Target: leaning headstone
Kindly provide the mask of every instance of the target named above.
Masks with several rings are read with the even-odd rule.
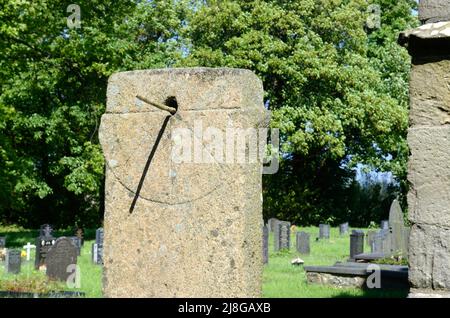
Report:
[[[364,251],[364,239],[365,235],[364,231],[360,230],[353,230],[351,234],[350,235],[350,259],[353,259],[355,255],[362,254]]]
[[[310,254],[310,234],[309,234],[305,232],[297,232],[296,235],[296,245],[297,251],[301,254]]]
[[[274,227],[275,225],[274,232],[274,251],[278,251],[284,249],[290,249],[290,230],[291,224],[290,222],[282,221],[276,221]]]
[[[0,237],[0,248],[5,248],[6,244],[6,237]]]
[[[264,106],[262,82],[250,70],[195,68],[191,69],[168,69],[133,71],[113,74],[108,81],[106,113],[101,118],[99,137],[106,163],[104,239],[104,296],[112,297],[259,297],[261,293],[261,279],[263,267],[261,248],[262,226],[262,155],[257,156],[255,139],[248,134],[260,133],[268,123],[269,115]]]
[[[53,231],[52,227],[47,224],[41,226],[40,230],[40,234],[38,238],[36,238],[36,244],[35,242],[36,247],[35,258],[35,269],[37,270],[45,268],[46,262],[47,253],[51,246],[55,245],[56,238],[52,236]]]
[[[21,251],[19,250],[8,249],[6,253],[5,264],[5,272],[8,273],[15,274],[19,274],[21,269]]]
[[[380,224],[380,229],[384,230],[388,230],[389,228],[389,221],[387,220],[382,220]]]
[[[349,230],[349,223],[347,222],[344,223],[339,225],[340,236],[341,235],[342,235],[346,234]]]
[[[268,224],[269,230],[270,232],[274,232],[275,227],[275,223],[280,220],[276,219],[277,218],[271,218],[268,220]]]
[[[77,249],[73,243],[72,240],[66,237],[62,237],[57,239],[54,245],[49,249],[46,262],[47,263],[46,272],[47,276],[51,279],[66,281],[73,273],[76,267],[78,253]]]
[[[267,226],[264,226],[263,229],[263,263],[266,264],[268,263],[269,257],[269,249],[268,245],[269,239],[269,230]]]
[[[399,42],[405,46],[412,58],[412,65],[410,75],[410,100],[409,125],[407,138],[409,147],[408,176],[409,185],[408,200],[408,218],[412,225],[408,247],[409,276],[412,298],[417,293],[427,296],[439,296],[450,291],[450,181],[450,167],[449,163],[450,153],[450,94],[449,85],[450,63],[449,47],[450,37],[450,22],[428,23],[420,27],[403,32],[400,36]],[[420,0],[419,15],[424,22],[449,21],[450,2],[446,0]]]
[[[329,239],[330,237],[330,225],[328,224],[319,224],[319,239]]]

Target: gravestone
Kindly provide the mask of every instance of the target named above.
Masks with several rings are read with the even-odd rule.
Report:
[[[372,247],[372,253],[381,254],[385,254],[383,255],[389,256],[390,250],[389,233],[389,229],[384,229],[386,230],[380,230],[374,235],[372,244],[371,249]]]
[[[310,236],[308,233],[304,232],[297,232],[296,235],[296,245],[297,251],[301,254],[310,254]]]
[[[100,245],[103,245],[104,237],[104,229],[102,228],[98,228],[96,231],[96,237],[95,242]]]
[[[6,237],[0,237],[0,248],[5,248],[6,244]]]
[[[264,226],[263,229],[263,263],[266,264],[268,263],[269,257],[269,249],[268,245],[269,237],[269,230],[267,226]]]
[[[279,222],[279,220],[275,218],[271,218],[268,220],[268,224],[269,230],[270,232],[274,232],[275,224],[278,220]]]
[[[443,21],[450,21],[450,2],[447,0],[419,0],[419,18],[422,23],[433,23]]]
[[[44,237],[53,237],[53,226],[48,224],[45,224],[40,226],[39,236]]]
[[[95,243],[92,244],[92,249],[91,254],[92,256],[92,260],[94,264],[101,265],[103,264],[103,248],[104,232],[103,228],[100,228],[96,230],[96,238]]]
[[[410,76],[410,101],[409,126],[407,138],[410,154],[408,165],[408,180],[410,185],[408,195],[408,217],[411,224],[408,259],[410,268],[409,275],[412,297],[417,293],[426,294],[432,297],[439,292],[450,292],[450,167],[448,163],[450,156],[450,92],[449,88],[450,58],[449,50],[450,34],[450,22],[428,23],[420,27],[403,32],[398,41],[406,47],[412,58],[412,64]],[[448,20],[450,9],[450,2],[443,0],[420,1],[419,15],[424,22]]]
[[[56,238],[52,236],[53,231],[52,227],[47,224],[41,226],[40,230],[40,234],[38,238],[36,238],[36,244],[35,242],[36,247],[35,256],[35,269],[38,270],[46,267],[46,259],[48,251],[51,246],[55,244]]]
[[[29,241],[25,246],[22,247],[26,250],[26,260],[29,261],[30,261],[31,257],[31,249],[35,249],[36,247],[36,245],[32,245]]]
[[[326,224],[319,224],[319,239],[329,239],[330,237],[330,225]]]
[[[394,255],[401,255],[407,257],[408,253],[408,249],[409,231],[404,224],[404,218],[403,213],[398,200],[394,200],[391,206],[389,214],[389,221],[390,249],[389,254]]]
[[[261,248],[262,226],[262,157],[253,160],[254,139],[246,133],[259,132],[268,124],[269,114],[264,107],[262,82],[250,70],[194,68],[132,71],[113,74],[108,81],[106,111],[100,120],[99,137],[106,163],[104,239],[103,259],[104,263],[104,296],[109,297],[259,297],[261,293],[261,279],[263,267]]]
[[[346,223],[340,224],[339,227],[340,235],[342,235],[346,234],[349,230],[349,224],[347,221]]]
[[[282,221],[276,221],[274,227],[274,251],[278,251],[284,249],[290,249],[290,230],[291,224],[290,222]]]
[[[387,220],[382,220],[380,224],[380,229],[384,230],[388,230],[389,228],[389,221]]]
[[[74,268],[76,266],[78,253],[77,249],[73,243],[72,240],[66,237],[62,237],[57,239],[55,243],[48,251],[46,263],[46,272],[47,276],[51,279],[65,281],[73,274]]]
[[[75,236],[80,240],[81,246],[81,247],[84,246],[84,233],[83,229],[79,228],[78,228],[75,233]]]
[[[72,242],[77,249],[77,255],[80,256],[81,254],[81,250],[82,246],[81,239],[79,237],[75,236],[70,236],[72,237],[68,237]]]
[[[372,252],[373,249],[374,240],[376,233],[377,235],[377,231],[373,230],[369,230],[366,235],[366,245],[370,247]]]
[[[5,272],[8,273],[15,274],[19,274],[21,269],[21,251],[19,250],[8,249],[6,253],[5,264]]]
[[[353,259],[355,255],[363,254],[364,250],[364,240],[365,236],[364,231],[360,230],[353,230],[351,234],[350,235],[350,259]]]

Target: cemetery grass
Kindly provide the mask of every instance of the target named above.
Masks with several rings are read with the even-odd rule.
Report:
[[[338,261],[347,261],[350,247],[349,233],[340,237],[338,228],[331,228],[329,240],[323,240],[315,241],[319,233],[318,227],[298,227],[296,231],[303,231],[309,233],[311,238],[310,255],[301,255],[296,251],[295,244],[295,233],[291,233],[291,247],[289,251],[285,250],[277,252],[273,252],[273,232],[269,236],[269,263],[264,265],[263,282],[263,297],[268,298],[325,298],[354,297],[375,298],[382,297],[403,298],[408,295],[408,290],[390,291],[371,290],[367,291],[356,288],[341,288],[312,284],[308,284],[306,280],[306,274],[302,266],[291,265],[291,261],[295,258],[300,257],[305,262],[304,266],[323,265],[331,266]],[[364,245],[365,251],[369,248]]]
[[[291,251],[273,252],[273,236],[270,232],[269,243],[269,264],[264,266],[263,281],[263,298],[319,298],[342,297],[406,297],[409,291],[373,291],[369,292],[354,288],[336,288],[329,286],[313,285],[307,284],[303,266],[297,266],[291,265],[291,260],[297,257],[303,258],[305,265],[331,265],[338,261],[344,261],[348,258],[349,250],[349,234],[340,237],[337,228],[331,228],[331,238],[327,240],[315,241],[319,231],[318,227],[297,228],[311,234],[311,255],[299,255],[295,249],[295,233],[291,233]],[[95,230],[86,230],[85,235],[86,240],[81,251],[81,256],[77,259],[81,270],[81,288],[70,289],[64,283],[48,282],[44,273],[34,270],[34,250],[32,250],[32,259],[28,262],[22,257],[22,269],[20,275],[9,275],[4,272],[4,264],[0,262],[0,290],[43,292],[60,291],[83,291],[88,298],[95,298],[102,297],[101,285],[102,279],[102,267],[91,263],[91,246],[94,241]],[[37,235],[37,231],[14,227],[4,227],[0,226],[0,236],[7,236],[7,247],[20,248],[28,242],[34,243],[34,239]],[[55,236],[70,235],[74,231],[68,230],[66,231],[55,231]]]

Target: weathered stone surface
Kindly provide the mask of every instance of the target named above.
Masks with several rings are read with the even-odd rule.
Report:
[[[365,235],[364,231],[360,230],[353,230],[350,236],[350,258],[354,258],[355,255],[363,254],[364,250],[364,241]]]
[[[450,4],[448,0],[419,0],[419,18],[422,22],[427,23],[441,21],[450,21]]]
[[[330,237],[330,225],[328,224],[319,224],[319,238],[322,239],[329,239]]]
[[[270,232],[274,232],[275,224],[278,220],[279,221],[278,219],[274,218],[270,218],[268,221],[268,227]]]
[[[425,290],[417,289],[411,289],[408,298],[450,298],[450,293],[433,291],[431,293],[429,289]]]
[[[409,253],[410,273],[409,279],[414,288],[428,288],[437,290],[442,289],[450,290],[450,229],[446,229],[438,226],[426,225],[414,225],[411,230],[411,234],[410,239],[411,241]]]
[[[268,226],[263,226],[263,263],[266,264],[268,263],[269,259],[269,231]]]
[[[8,249],[6,253],[5,264],[5,271],[6,273],[19,274],[21,269],[21,251],[19,250]]]
[[[410,78],[410,122],[413,127],[434,125],[438,126],[450,123],[450,77],[448,76],[450,68],[450,60],[442,60],[431,63],[418,63],[412,67]]]
[[[276,221],[274,224],[274,251],[278,251],[282,249],[290,249],[290,240],[291,228],[291,224],[290,222],[282,221]]]
[[[389,217],[389,237],[390,251],[389,251],[391,255],[402,255],[407,257],[408,253],[409,235],[409,230],[404,224],[404,216],[400,204],[396,198],[392,203],[390,208]]]
[[[49,248],[46,261],[47,265],[46,273],[49,278],[57,280],[66,281],[73,274],[76,269],[78,250],[70,238],[62,237],[57,239],[54,245]]]
[[[362,288],[365,284],[366,280],[366,276],[342,275],[314,272],[307,272],[306,275],[308,283],[313,284],[328,285],[332,285],[338,287],[351,287]]]
[[[410,128],[408,134],[408,142],[411,154],[409,159],[408,176],[410,187],[408,195],[409,219],[412,224],[409,245],[410,282],[413,288],[423,289],[422,294],[432,294],[437,290],[450,290],[450,209],[449,205],[450,199],[450,125],[450,81],[448,75],[450,71],[450,22],[428,23],[418,28],[402,33],[398,41],[407,47],[413,62],[410,86],[411,101]],[[450,4],[448,0],[429,0],[420,2],[419,14],[422,21],[429,22],[449,20]]]
[[[450,130],[450,126],[444,126],[440,127],[430,127],[410,128],[408,134],[408,139],[411,155],[409,159],[409,166],[408,179],[411,185],[408,195],[409,216],[409,220],[414,223],[437,225],[450,227]]]
[[[339,225],[340,236],[341,235],[342,235],[346,234],[349,230],[349,224],[350,223],[346,222]]]
[[[309,234],[305,232],[297,232],[296,235],[296,246],[297,252],[299,252],[301,254],[310,254],[310,234]]]
[[[263,263],[261,249],[262,225],[261,163],[223,163],[213,160],[209,163],[175,163],[171,156],[172,146],[171,132],[178,128],[194,129],[195,121],[201,121],[203,128],[213,127],[224,132],[231,122],[234,128],[259,128],[268,118],[264,108],[262,82],[251,72],[246,70],[197,68],[136,71],[111,75],[108,86],[107,112],[102,118],[99,135],[106,160],[104,264],[104,296],[109,297],[257,297],[261,295],[261,280]],[[178,112],[170,118],[148,170],[132,213],[130,209],[150,153],[168,113],[136,99],[138,94],[154,102],[163,103],[170,97],[175,97],[178,104]],[[205,141],[196,139],[201,145],[205,150]],[[210,152],[206,151],[208,158],[212,157]]]

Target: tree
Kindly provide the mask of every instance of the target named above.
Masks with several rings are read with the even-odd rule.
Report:
[[[1,134],[0,143],[0,220],[31,226],[49,222],[57,226],[80,225],[95,226],[102,220],[104,164],[97,133],[100,118],[105,108],[107,79],[113,72],[144,68],[167,67],[180,57],[179,41],[175,41],[182,26],[185,9],[185,1],[143,1],[81,0],[77,2],[81,10],[81,28],[68,28],[67,17],[72,14],[67,12],[68,1],[54,0],[0,0],[0,127]]]
[[[393,171],[405,185],[407,149],[405,140],[407,123],[409,56],[395,42],[398,32],[415,24],[412,12],[415,2],[410,0],[390,1],[380,0],[370,4],[379,4],[382,10],[380,29],[369,29],[367,23],[371,13],[365,0],[304,0],[300,1],[264,0],[228,0],[224,1],[207,1],[191,14],[188,24],[187,38],[191,41],[188,55],[182,65],[225,66],[251,69],[262,79],[266,93],[266,99],[272,111],[272,127],[280,128],[282,145],[282,164],[278,175],[264,177],[264,217],[275,216],[306,224],[324,221],[336,222],[334,215],[345,215],[347,198],[351,193],[349,185],[354,176],[353,168],[359,163],[367,164],[381,171]]]

